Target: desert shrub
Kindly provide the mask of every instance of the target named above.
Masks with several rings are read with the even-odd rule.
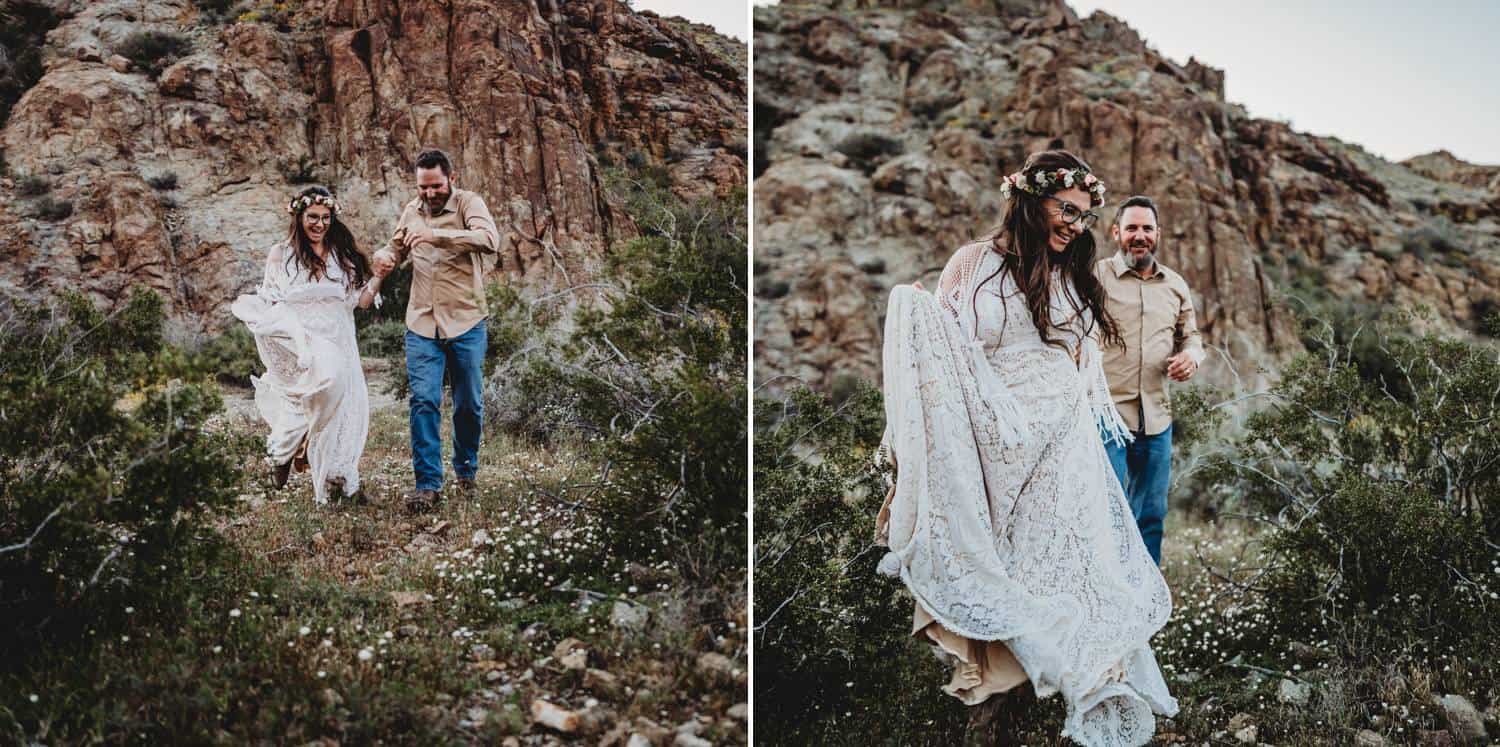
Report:
[[[296,160],[284,159],[278,163],[278,168],[284,179],[290,184],[306,184],[327,182],[323,179],[320,163],[306,155],[301,155]]]
[[[202,383],[183,354],[163,342],[163,303],[153,292],[141,291],[119,313],[103,314],[81,296],[68,296],[60,310],[24,305],[8,310],[0,330],[0,414],[0,594],[0,660],[18,664],[43,641],[76,641],[85,628],[102,634],[125,621],[127,606],[144,615],[170,608],[202,557],[216,547],[204,516],[233,498],[239,479],[238,441],[206,430],[205,421],[221,407],[216,392]]]
[[[33,197],[47,194],[52,188],[51,182],[44,177],[34,175],[27,175],[18,179],[16,183],[16,193],[23,197]]]
[[[154,78],[175,61],[191,53],[193,44],[189,38],[181,34],[151,30],[132,33],[121,42],[115,51]]]
[[[209,18],[215,22],[222,21],[232,14],[233,9],[239,4],[240,0],[194,0],[194,5]]]
[[[1437,218],[1432,222],[1404,231],[1400,238],[1402,249],[1423,262],[1438,262],[1445,265],[1463,267],[1467,252],[1462,241],[1453,227],[1452,222],[1445,218]]]
[[[177,188],[178,184],[178,175],[174,172],[166,172],[146,178],[148,184],[158,190],[172,190]]]
[[[253,336],[245,326],[236,320],[219,333],[209,336],[205,342],[193,352],[195,367],[212,375],[221,382],[242,387],[252,386],[251,376],[262,373],[264,369]]]
[[[665,551],[690,580],[701,582],[742,567],[746,549],[746,315],[745,217],[743,194],[688,203],[672,194],[664,170],[648,169],[635,173],[609,172],[607,183],[634,218],[640,234],[615,246],[603,275],[611,282],[591,285],[595,297],[568,318],[566,335],[557,340],[517,298],[498,298],[491,320],[491,385],[488,397],[502,426],[533,438],[547,438],[559,430],[570,430],[596,445],[599,461],[608,465],[590,504],[608,518],[617,551],[626,557],[651,562]],[[553,296],[547,303],[571,301],[566,293]]]
[[[875,517],[887,491],[885,481],[872,460],[884,426],[880,392],[863,383],[840,403],[810,390],[799,388],[780,400],[764,399],[756,402],[755,475],[755,701],[757,733],[779,744],[957,744],[964,734],[964,707],[937,687],[948,675],[936,658],[909,634],[914,601],[899,582],[877,575],[875,568],[885,549],[874,544]]]
[[[361,327],[358,332],[358,344],[361,355],[376,357],[399,357],[404,359],[404,342],[406,327],[405,321],[386,321],[372,322]]]
[[[1393,376],[1373,380],[1360,370],[1351,343],[1338,343],[1328,331],[1319,350],[1294,359],[1271,392],[1273,405],[1250,416],[1231,456],[1210,470],[1211,479],[1235,485],[1269,528],[1264,536],[1269,563],[1248,595],[1267,607],[1271,633],[1285,641],[1331,641],[1349,658],[1402,649],[1417,640],[1438,650],[1494,651],[1500,639],[1500,552],[1500,442],[1492,433],[1500,417],[1500,364],[1492,348],[1431,335],[1416,339],[1378,329],[1370,334],[1381,340]]]
[[[36,203],[35,214],[39,219],[50,221],[56,221],[65,219],[73,213],[73,205],[71,201],[53,198],[49,195],[42,198]]]
[[[578,408],[580,393],[571,382],[574,372],[552,306],[527,302],[512,288],[492,287],[489,297],[490,312],[487,331],[489,342],[486,364],[486,417],[490,423],[505,432],[536,444],[550,444],[561,438],[599,431],[584,422]]]
[[[40,80],[45,71],[42,59],[43,42],[47,33],[59,24],[62,16],[44,3],[24,0],[14,0],[0,6],[0,126],[7,122],[12,108],[22,95]]]
[[[638,536],[655,536],[688,578],[704,582],[729,569],[743,571],[747,540],[747,289],[745,196],[742,191],[717,200],[688,201],[675,197],[663,172],[651,171],[632,179],[616,173],[608,181],[634,219],[641,233],[610,254],[608,270],[620,289],[606,292],[608,307],[580,310],[570,344],[575,360],[580,414],[600,432],[601,455],[610,466],[600,505],[619,531],[621,553],[639,552]]]

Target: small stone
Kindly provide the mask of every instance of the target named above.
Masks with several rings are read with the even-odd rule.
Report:
[[[585,687],[595,691],[610,694],[618,694],[620,686],[618,677],[607,671],[593,668],[589,668],[585,672],[583,683]]]
[[[583,670],[587,668],[588,653],[586,649],[576,649],[560,657],[559,661],[566,670]]]
[[[743,721],[748,720],[748,704],[744,703],[739,703],[729,708],[725,714],[731,718]]]
[[[425,594],[421,592],[407,591],[394,591],[390,593],[391,598],[398,608],[420,605],[425,602]]]
[[[110,55],[105,61],[105,64],[114,71],[123,74],[130,72],[131,64],[128,59],[118,54]]]
[[[715,652],[708,652],[701,655],[698,659],[697,664],[699,671],[731,677],[735,668],[733,661],[726,656]]]
[[[1300,642],[1291,642],[1289,648],[1294,657],[1305,662],[1314,662],[1324,660],[1328,656],[1326,652],[1316,647]]]
[[[398,627],[397,631],[398,635],[403,638],[413,638],[421,635],[421,628],[414,624],[409,624]]]
[[[1442,696],[1440,703],[1445,713],[1449,730],[1456,741],[1460,744],[1468,744],[1485,743],[1487,736],[1482,715],[1466,697],[1455,694]]]
[[[585,644],[581,640],[572,637],[568,637],[559,642],[554,648],[552,655],[555,658],[560,658],[570,653],[575,649],[584,648]]]
[[[630,735],[629,739],[626,743],[626,747],[652,747],[652,743],[650,739],[639,733],[634,733]]]
[[[1236,740],[1243,744],[1253,744],[1258,742],[1258,727],[1254,725],[1249,725],[1235,732],[1234,736]]]
[[[1227,727],[1229,731],[1234,732],[1238,731],[1252,724],[1252,717],[1246,713],[1238,713],[1231,717],[1228,723]]]
[[[1312,689],[1310,684],[1295,681],[1283,678],[1279,683],[1277,697],[1280,702],[1299,707],[1306,706],[1309,700]]]
[[[477,724],[481,724],[485,722],[488,717],[489,713],[486,709],[477,706],[469,708],[466,712],[466,715],[469,720]]]
[[[1418,744],[1422,747],[1452,747],[1456,744],[1451,733],[1446,730],[1421,730],[1417,732]]]
[[[491,669],[486,675],[486,681],[493,683],[503,678],[503,673],[497,669]]]
[[[1356,747],[1388,747],[1388,743],[1386,739],[1378,733],[1368,729],[1363,729],[1358,732],[1355,737],[1355,741]]]
[[[700,737],[693,735],[679,732],[676,736],[673,744],[677,747],[712,747],[713,743]]]
[[[578,730],[580,723],[580,718],[577,713],[560,707],[541,699],[537,699],[532,702],[531,713],[534,722],[563,733],[572,733]]]
[[[644,628],[649,618],[649,611],[646,607],[622,601],[616,601],[611,611],[610,618],[611,624],[618,628],[633,631],[637,631]]]

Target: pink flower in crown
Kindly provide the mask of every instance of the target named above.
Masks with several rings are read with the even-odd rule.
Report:
[[[1098,181],[1096,177],[1092,174],[1088,174],[1084,176],[1084,184],[1089,187],[1093,187],[1094,184]]]

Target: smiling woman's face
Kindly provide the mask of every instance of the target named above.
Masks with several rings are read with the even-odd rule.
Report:
[[[315,243],[321,242],[326,235],[332,219],[332,212],[327,206],[316,204],[307,207],[302,216],[302,227],[309,239]]]
[[[1083,220],[1070,224],[1066,223],[1062,216],[1064,207],[1056,201],[1044,200],[1050,221],[1049,248],[1055,252],[1063,252],[1069,243],[1083,232]],[[1081,212],[1087,212],[1092,204],[1090,194],[1077,186],[1055,192],[1053,197],[1060,201],[1070,203]]]

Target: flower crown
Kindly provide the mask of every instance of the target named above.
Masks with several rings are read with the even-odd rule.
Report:
[[[1051,171],[1035,171],[1030,179],[1025,176],[1025,170],[1016,172],[1005,177],[1000,187],[1003,198],[1009,199],[1016,189],[1038,197],[1046,196],[1060,190],[1079,186],[1091,194],[1093,200],[1102,204],[1106,189],[1104,183],[1096,177],[1086,168],[1081,167],[1073,169],[1059,169]]]
[[[339,203],[333,197],[319,194],[308,194],[292,199],[287,206],[287,212],[294,215],[299,213],[314,204],[320,204],[328,207],[335,216],[341,211]]]

